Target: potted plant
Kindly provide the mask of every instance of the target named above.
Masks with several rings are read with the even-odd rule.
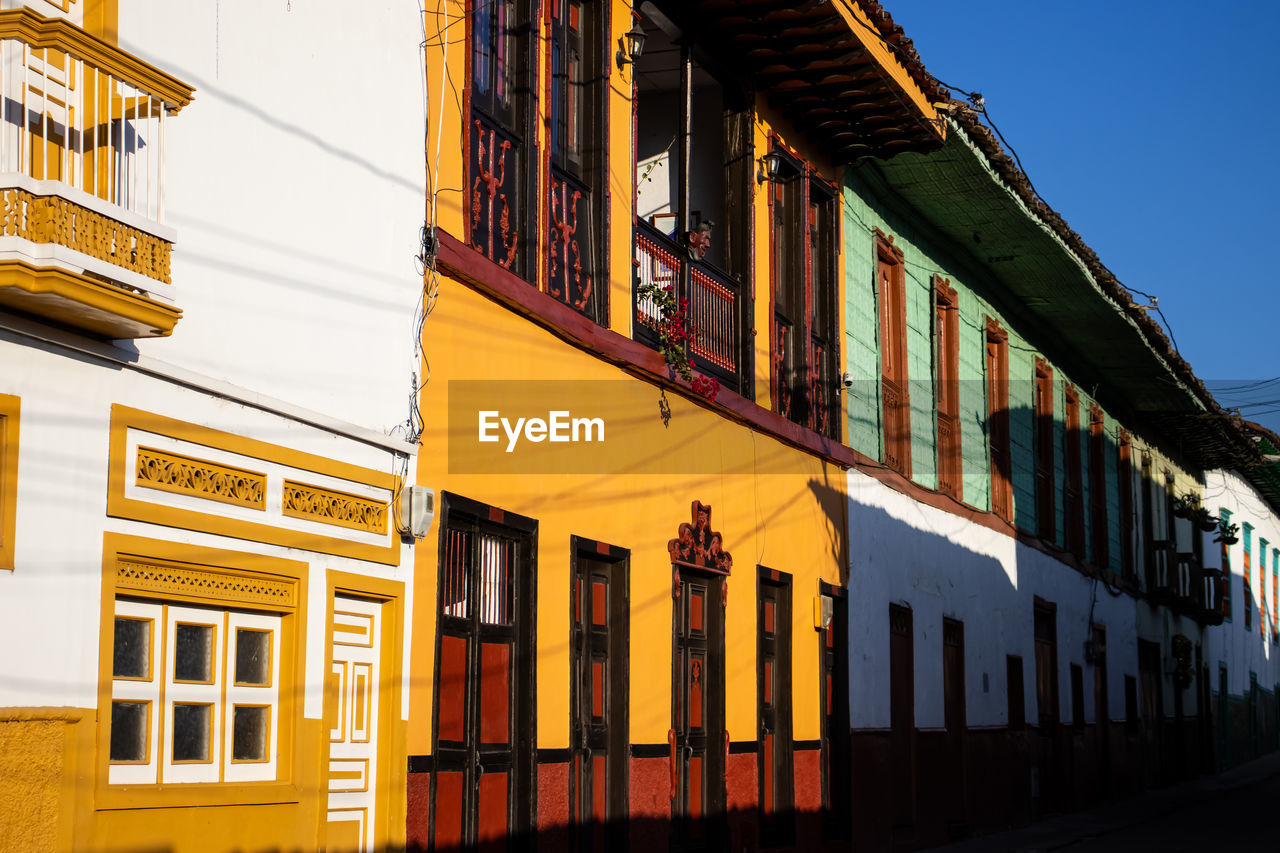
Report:
[[[690,362],[686,345],[701,335],[701,331],[687,320],[688,299],[676,297],[674,286],[654,283],[639,283],[636,290],[638,302],[648,302],[656,306],[659,319],[654,327],[659,336],[659,350],[673,375],[678,375],[691,385],[693,391],[708,400],[714,400],[719,390],[719,384],[716,378],[695,373]]]
[[[1174,497],[1172,501],[1172,508],[1174,516],[1178,518],[1186,518],[1189,516],[1191,505],[1190,495],[1183,497]]]
[[[1216,531],[1219,527],[1219,519],[1210,515],[1207,509],[1202,508],[1198,508],[1195,513],[1194,518],[1195,522],[1199,525],[1200,529],[1206,533]]]
[[[1235,523],[1229,523],[1225,520],[1220,520],[1218,526],[1218,532],[1213,541],[1220,542],[1230,545],[1236,544],[1238,540],[1239,525]]]

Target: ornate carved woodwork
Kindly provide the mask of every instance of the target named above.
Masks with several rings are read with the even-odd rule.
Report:
[[[473,177],[471,191],[471,245],[505,269],[511,269],[516,261],[520,236],[512,221],[512,208],[519,210],[519,173],[512,150],[516,143],[509,134],[478,116],[473,115],[473,132],[471,136],[471,160]],[[513,167],[508,169],[509,156]]]
[[[732,558],[729,552],[723,550],[723,539],[720,533],[711,529],[711,507],[694,500],[691,506],[691,521],[679,525],[677,537],[668,541],[668,550],[673,564],[678,567],[683,566],[709,571],[725,575],[731,574]],[[675,584],[678,592],[680,582],[677,569]]]

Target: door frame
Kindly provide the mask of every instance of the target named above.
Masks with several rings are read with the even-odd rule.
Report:
[[[403,642],[405,582],[380,578],[331,569],[326,569],[325,623],[322,704],[319,753],[322,763],[318,771],[326,783],[319,809],[322,838],[327,838],[327,771],[330,755],[329,731],[325,724],[325,710],[330,706],[329,695],[332,688],[329,676],[332,670],[333,659],[331,638],[334,630],[334,600],[338,594],[380,602],[382,606],[382,646],[379,662],[383,673],[378,686],[380,739],[376,785],[383,793],[373,812],[375,851],[396,843],[401,836],[392,837],[391,827],[405,827],[408,802],[391,792],[404,790],[407,783],[407,766],[403,759],[393,760],[406,753],[407,710],[404,706],[403,669],[405,660]]]
[[[527,796],[516,798],[516,825],[509,828],[508,837],[531,839],[537,828],[537,704],[536,691],[537,647],[536,638],[537,616],[538,520],[447,491],[440,492],[440,514],[437,523],[437,580],[435,596],[432,681],[431,740],[433,767],[428,798],[428,846],[434,849],[436,828],[436,788],[439,769],[435,762],[438,755],[439,687],[442,636],[440,618],[443,611],[442,588],[438,581],[440,567],[444,564],[447,538],[444,534],[452,514],[468,516],[478,522],[503,526],[526,536],[528,545],[527,578],[517,578],[513,594],[516,620],[524,620],[523,630],[516,628],[517,663],[522,642],[527,653],[527,667],[514,664],[519,703],[511,710],[523,724],[517,726],[513,745],[513,767],[517,788],[523,781],[527,788]]]
[[[579,561],[585,557],[610,564],[621,575],[612,582],[621,582],[622,607],[619,616],[623,647],[622,659],[613,666],[610,682],[620,687],[616,696],[610,687],[611,698],[620,709],[621,731],[616,767],[620,767],[620,777],[610,777],[608,791],[609,805],[617,807],[617,816],[608,822],[606,831],[610,849],[626,850],[629,842],[628,822],[629,818],[630,736],[630,550],[592,539],[570,535],[570,558],[569,591],[571,637],[573,628],[574,586],[580,568]],[[575,777],[572,764],[579,752],[579,746],[573,742],[574,715],[578,706],[574,692],[578,687],[573,682],[577,650],[570,642],[570,751],[569,791],[571,815],[576,814],[577,793],[574,789]],[[611,733],[611,738],[618,743],[618,733]]]

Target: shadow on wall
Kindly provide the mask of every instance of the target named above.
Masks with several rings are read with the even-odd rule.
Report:
[[[1000,561],[955,541],[976,531],[984,540],[1001,535],[957,516],[924,510],[911,525],[881,508],[849,499],[851,710],[852,817],[857,850],[919,849],[995,832],[1142,790],[1142,728],[1110,719],[1124,697],[1107,697],[1106,665],[1085,667],[1081,647],[1060,644],[1061,620],[1086,621],[1088,602],[1064,602],[1041,620],[1033,589],[1014,586],[1029,549],[1008,542],[1015,569],[1012,578]],[[1036,559],[1085,585],[1089,580],[1046,554]],[[1069,663],[1082,675],[1060,683]],[[813,481],[810,488],[823,493],[830,486]],[[940,519],[931,531],[929,518]]]

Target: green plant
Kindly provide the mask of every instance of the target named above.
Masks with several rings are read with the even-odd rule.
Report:
[[[690,324],[687,316],[688,299],[676,297],[674,285],[662,285],[652,282],[643,282],[637,285],[636,291],[638,303],[649,303],[657,309],[657,320],[643,316],[642,312],[638,312],[638,318],[649,323],[659,337],[658,348],[669,368],[682,379],[691,384],[692,390],[708,400],[714,400],[719,390],[719,383],[715,378],[695,373],[689,359],[688,344],[701,334],[700,330]]]

